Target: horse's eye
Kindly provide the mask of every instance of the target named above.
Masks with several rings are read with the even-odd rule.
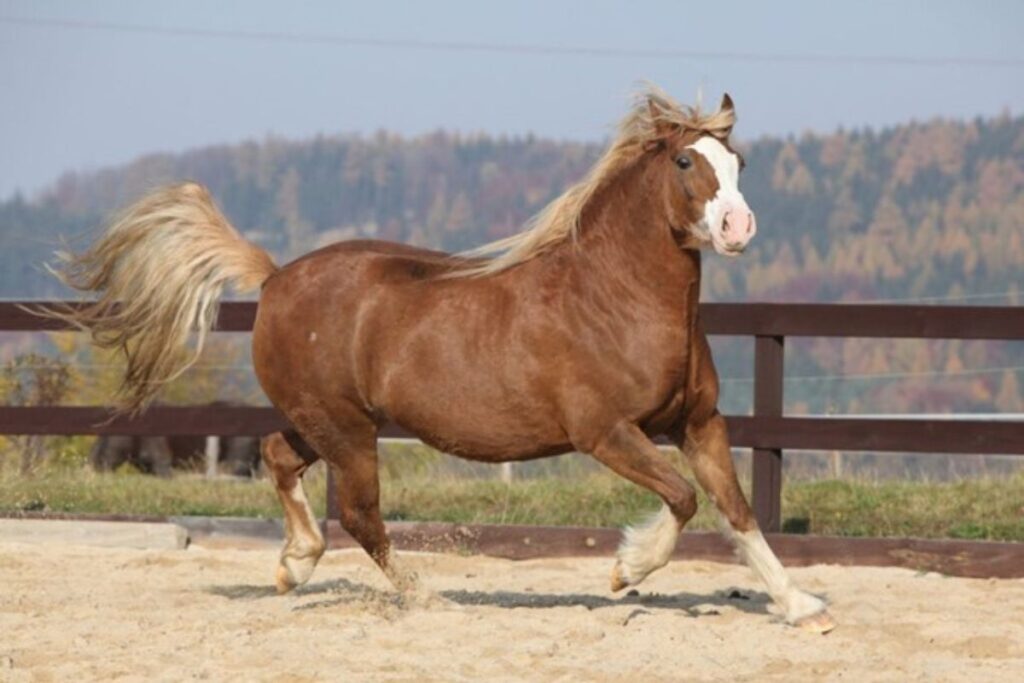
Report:
[[[687,156],[681,156],[676,159],[676,163],[678,167],[684,170],[691,168],[693,164],[693,162],[691,158]]]

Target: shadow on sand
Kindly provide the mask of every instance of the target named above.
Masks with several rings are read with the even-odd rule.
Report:
[[[418,606],[430,607],[435,605],[484,606],[512,609],[516,608],[543,609],[566,607],[582,607],[591,610],[614,607],[631,606],[645,610],[658,609],[672,610],[694,617],[717,614],[724,609],[733,609],[752,614],[767,614],[770,597],[762,592],[727,589],[709,594],[682,593],[666,594],[625,594],[618,598],[582,593],[547,593],[503,591],[444,590],[436,593],[420,592],[408,594],[378,589],[368,585],[341,578],[304,585],[290,593],[295,597],[322,596],[321,599],[295,605],[294,610],[310,610],[350,604],[403,609]],[[277,596],[272,585],[237,585],[207,586],[205,592],[233,600],[254,600]]]

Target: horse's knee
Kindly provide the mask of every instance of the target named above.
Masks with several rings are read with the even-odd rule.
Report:
[[[666,498],[665,502],[681,525],[684,524],[696,514],[698,507],[697,495],[694,489],[690,486],[686,486],[685,488],[681,488],[670,496]]]

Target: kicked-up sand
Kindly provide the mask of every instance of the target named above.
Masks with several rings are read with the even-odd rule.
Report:
[[[792,569],[792,576],[807,589],[828,599],[839,628],[823,637],[783,625],[748,570],[740,566],[697,561],[674,562],[649,578],[633,596],[610,595],[607,582],[612,559],[555,559],[516,562],[476,556],[401,553],[400,559],[419,574],[423,590],[412,598],[398,596],[360,550],[327,553],[309,584],[283,597],[272,588],[277,552],[267,546],[249,550],[192,546],[186,550],[139,550],[11,543],[0,540],[0,681],[633,681],[1024,681],[1024,581],[951,578],[899,569],[822,566]]]

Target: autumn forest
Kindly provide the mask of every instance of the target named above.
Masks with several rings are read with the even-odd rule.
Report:
[[[1024,117],[1004,118],[914,123],[880,131],[861,130],[747,142],[740,146],[748,162],[740,186],[758,216],[759,233],[747,255],[735,261],[709,255],[705,260],[704,298],[711,301],[878,301],[1019,306],[1024,262]],[[450,250],[465,249],[519,230],[523,222],[584,173],[601,152],[601,145],[523,137],[463,136],[442,132],[409,139],[382,132],[372,137],[335,136],[295,142],[276,138],[141,158],[123,167],[66,175],[38,197],[15,197],[0,203],[0,296],[7,298],[68,296],[40,267],[63,237],[78,245],[99,229],[108,213],[157,183],[192,178],[209,186],[237,227],[285,260],[330,242],[358,237],[388,239]],[[1024,411],[1021,387],[1024,345],[974,342],[887,342],[806,340],[794,343],[787,354],[787,405],[790,412]],[[716,340],[727,408],[745,412],[749,400],[750,348],[744,340]]]

